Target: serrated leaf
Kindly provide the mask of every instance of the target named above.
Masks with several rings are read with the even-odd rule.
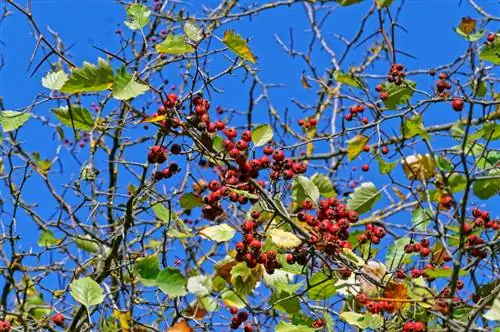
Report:
[[[46,76],[42,78],[41,83],[42,81],[42,86],[48,89],[53,90],[60,90],[65,83],[68,79],[69,78],[67,74],[62,70],[60,70],[56,72],[50,72],[45,75]]]
[[[422,121],[422,117],[420,115],[416,115],[411,118],[407,119],[405,119],[401,128],[401,131],[404,137],[408,139],[416,136],[419,135],[423,138],[427,140],[430,140],[430,136],[427,131],[426,131]]]
[[[383,316],[376,314],[368,314],[370,313],[361,314],[353,312],[344,312],[340,314],[340,318],[345,321],[349,324],[357,327],[363,329],[376,329],[382,327],[384,323],[384,319]]]
[[[362,80],[350,73],[348,74],[341,71],[335,71],[334,75],[334,79],[339,82],[347,85],[362,89],[364,88],[364,84]]]
[[[211,295],[210,294],[212,290],[212,280],[210,276],[204,275],[197,275],[199,276],[194,276],[189,278],[187,282],[187,289],[189,293],[192,293],[199,297],[203,297],[209,295]]]
[[[140,258],[135,261],[134,268],[134,272],[139,276],[139,280],[146,286],[150,287],[156,285],[156,280],[160,271],[159,264],[159,260],[157,255],[152,255],[146,257]]]
[[[74,280],[70,285],[70,293],[74,299],[83,305],[88,309],[91,305],[97,305],[103,302],[104,298],[104,293],[102,289],[99,284],[89,277],[85,277],[80,279]]]
[[[436,279],[439,278],[451,278],[455,270],[451,269],[447,269],[435,268],[433,269],[425,269],[425,274],[427,277]],[[458,276],[463,276],[467,275],[467,271],[460,268]]]
[[[68,79],[60,89],[61,92],[71,94],[75,93],[94,92],[110,89],[114,80],[112,68],[106,61],[99,57],[97,66],[96,66],[85,61],[82,68],[76,68],[72,70]]]
[[[229,307],[234,306],[238,308],[239,309],[246,307],[246,306],[245,302],[233,291],[231,290],[227,290],[222,293],[221,298],[225,305]]]
[[[184,37],[180,35],[175,36],[171,34],[167,36],[163,42],[155,46],[157,52],[167,54],[180,55],[192,52],[194,52],[195,49],[184,41]]]
[[[273,130],[271,126],[269,125],[258,125],[252,132],[252,141],[255,146],[262,146],[271,141],[273,137]]]
[[[43,231],[42,231],[39,237],[37,242],[38,246],[43,247],[56,245],[62,242],[61,241],[61,240],[56,238],[53,233],[49,230],[45,230]]]
[[[399,86],[394,83],[383,83],[384,91],[388,92],[388,98],[383,101],[385,106],[389,109],[397,109],[397,106],[405,104],[409,101],[413,94],[416,84],[414,81],[404,80]]]
[[[398,163],[397,161],[390,163],[391,162],[386,162],[381,156],[377,156],[378,166],[379,164],[379,170],[380,174],[387,174],[391,172],[397,165]]]
[[[124,22],[126,26],[132,30],[140,30],[144,28],[149,22],[151,12],[149,8],[141,4],[132,4],[127,11],[127,16],[128,20]]]
[[[461,36],[466,40],[470,42],[473,42],[478,40],[482,38],[485,32],[484,28],[476,32],[468,34],[464,32],[459,28],[461,27],[455,27],[454,30],[457,34]]]
[[[13,111],[2,111],[0,114],[0,123],[4,132],[8,132],[16,130],[22,126],[27,121],[32,117],[32,113],[21,112]]]
[[[203,38],[203,33],[202,29],[198,26],[194,20],[188,20],[183,24],[183,29],[186,35],[189,39],[195,43],[196,43],[200,42]]]
[[[311,178],[314,184],[318,189],[321,196],[326,197],[328,198],[333,197],[336,195],[335,189],[329,177],[321,173],[315,173]]]
[[[235,54],[244,59],[252,63],[256,64],[255,58],[250,49],[246,40],[232,30],[227,30],[224,34],[223,40],[224,44],[232,50]]]
[[[363,135],[356,135],[351,139],[346,143],[348,143],[347,152],[349,161],[351,161],[357,157],[363,150],[364,146],[368,143],[369,139],[367,136]]]
[[[487,319],[487,320],[500,321],[500,294],[497,294],[497,295],[490,309],[484,314],[483,313],[483,317]]]
[[[295,248],[299,246],[302,242],[295,234],[279,229],[274,228],[269,231],[268,234],[271,238],[274,244],[280,248],[286,249]]]
[[[321,271],[314,274],[309,280],[309,287],[307,293],[309,298],[313,300],[320,300],[327,299],[336,294],[337,290],[335,286],[336,280],[332,277]]]
[[[404,237],[396,240],[389,246],[386,256],[386,265],[389,270],[393,270],[401,264],[406,264],[410,257],[405,251],[404,247],[411,242],[411,238]]]
[[[223,242],[228,241],[233,238],[236,232],[236,230],[227,224],[219,224],[221,225],[210,226],[205,228],[200,231],[200,235],[210,240],[212,240],[218,242]]]
[[[185,193],[187,194],[183,194],[180,198],[180,203],[182,208],[185,209],[190,210],[196,207],[198,207],[203,206],[203,202],[201,197],[193,193]]]
[[[412,223],[416,230],[421,231],[426,231],[431,219],[428,211],[422,208],[418,208],[412,212]]]
[[[292,187],[292,193],[291,195],[296,204],[300,205],[304,200],[309,198],[311,200],[315,203],[317,203],[320,195],[319,190],[316,186],[313,181],[304,176],[300,175],[293,180]]]
[[[458,192],[465,190],[467,181],[466,177],[462,174],[456,173],[452,173],[448,178],[448,185],[451,191],[455,193]]]
[[[166,268],[160,271],[156,279],[156,284],[160,290],[166,294],[170,297],[176,297],[183,296],[187,294],[186,286],[187,280],[185,276],[177,269],[173,268]]]
[[[31,154],[38,167],[44,172],[47,172],[50,168],[52,164],[51,160],[47,159],[42,159],[39,152],[34,152]]]
[[[500,175],[500,169],[496,168],[498,169],[493,169],[489,171],[487,175],[490,176],[497,177],[497,178],[488,179],[475,181],[473,184],[473,191],[476,196],[482,200],[486,200],[495,195],[500,195],[500,178],[498,178]]]
[[[277,326],[276,324],[275,332],[313,332],[316,330],[306,325],[294,325],[290,323],[288,323],[284,321],[280,321]]]
[[[71,105],[71,110],[66,106],[55,108],[51,110],[55,115],[61,122],[63,124],[71,128],[80,130],[89,131],[93,129],[95,123],[91,113],[85,108],[81,107],[77,105]]]
[[[493,63],[493,64],[500,65],[500,40],[499,36],[496,36],[495,41],[491,42],[484,46],[479,55],[480,59]]]
[[[255,288],[262,275],[262,269],[261,265],[257,265],[254,269],[249,268],[245,262],[241,262],[233,266],[230,272],[231,278],[231,282],[233,289],[238,295],[243,296],[252,292]]]
[[[127,73],[125,66],[122,66],[117,72],[114,81],[112,94],[115,99],[122,100],[128,100],[136,97],[144,93],[149,90],[148,86],[143,84],[136,81],[135,77]]]
[[[368,212],[381,197],[381,191],[376,188],[372,182],[365,182],[355,189],[355,190],[349,197],[347,204],[348,209],[354,210],[360,214]]]
[[[275,309],[292,315],[300,311],[300,303],[298,297],[292,297],[293,294],[283,291],[273,291],[269,304]]]

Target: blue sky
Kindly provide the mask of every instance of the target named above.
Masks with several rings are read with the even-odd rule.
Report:
[[[299,80],[304,68],[300,59],[291,59],[276,43],[272,34],[276,34],[286,42],[292,27],[294,33],[295,47],[299,49],[306,47],[310,40],[311,34],[302,6],[298,5],[290,9],[282,8],[267,12],[251,19],[233,22],[230,26],[245,37],[251,37],[250,47],[258,59],[257,67],[263,80],[268,83],[283,83],[283,87],[271,90],[272,99],[281,112],[288,107],[293,119],[303,116],[290,100],[296,98],[304,102],[315,101],[314,89],[305,91]],[[399,55],[398,59],[410,70],[432,67],[451,62],[468,47],[468,43],[452,30],[464,16],[480,17],[464,0],[460,6],[458,1],[408,0],[400,14],[400,21],[407,31],[397,30],[397,42],[398,48],[412,55],[415,59]],[[120,45],[114,31],[119,27],[129,33],[122,23],[125,19],[124,8],[111,1],[69,0],[51,1],[33,0],[32,5],[34,18],[46,34],[48,27],[58,32],[66,46],[73,45],[70,51],[73,62],[79,65],[84,61],[95,62],[98,56],[104,55],[92,46],[114,50]],[[3,57],[4,67],[0,69],[0,94],[7,109],[15,110],[30,105],[40,92],[45,92],[39,81],[50,70],[45,64],[31,78],[27,68],[35,44],[25,17],[15,11],[0,24],[0,53]],[[369,9],[370,0],[360,4],[338,9],[327,22],[323,31],[339,33],[349,39],[357,31],[359,18]],[[217,85],[225,93],[213,95],[212,104],[242,110],[248,105],[248,95],[241,82],[241,74],[221,80]],[[21,131],[20,136],[33,151],[38,151],[44,156],[51,156],[55,153],[58,141],[47,128],[40,130],[38,122],[30,122]],[[450,108],[445,109],[441,106],[432,106],[433,115],[424,117],[427,125],[457,120],[456,114]],[[25,247],[35,246],[38,233],[36,227],[23,227],[23,243]],[[35,181],[27,197],[41,204],[47,199],[40,194],[44,189],[41,183]],[[316,50],[314,61],[322,73],[330,64],[329,56]],[[214,6],[218,1],[193,1],[184,5],[188,12],[197,12],[201,5]],[[496,1],[477,1],[492,15],[500,16],[500,7]],[[72,175],[78,177],[79,165],[70,161],[64,171],[65,181]],[[428,76],[418,76],[414,78],[423,89],[429,90],[435,79]],[[35,114],[56,120],[50,113],[47,104],[33,109]],[[365,47],[361,47],[344,64],[343,69],[357,62]],[[267,121],[267,112],[263,105],[257,108],[257,120],[263,122]],[[382,185],[387,181],[374,171],[369,174],[370,180]],[[178,70],[173,70],[166,74],[173,85],[179,82]],[[341,45],[330,37],[334,51],[341,52]],[[491,214],[498,215],[500,211],[498,205],[490,204]],[[345,168],[339,176],[346,178],[350,176],[350,169]],[[384,74],[387,68],[374,68],[373,73]],[[46,209],[42,214],[50,216],[53,210]],[[215,33],[221,37],[224,30],[218,29]],[[362,157],[357,165],[368,161]],[[40,53],[35,57],[38,61],[43,57]],[[63,151],[62,158],[70,158]],[[373,22],[368,25],[368,29],[373,28]],[[85,160],[85,150],[80,159]],[[500,202],[498,197],[490,202]],[[374,86],[377,82],[369,81]],[[30,220],[23,220],[28,225]]]

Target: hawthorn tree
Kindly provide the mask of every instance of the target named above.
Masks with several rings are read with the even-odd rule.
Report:
[[[3,134],[1,157],[1,331],[231,331],[337,331],[354,329],[384,331],[491,331],[500,319],[499,247],[500,131],[500,98],[498,93],[500,54],[499,16],[471,0],[461,2],[475,17],[457,18],[455,42],[465,44],[450,62],[409,69],[404,61],[416,57],[399,46],[406,24],[400,17],[406,2],[387,0],[280,0],[251,4],[228,0],[190,12],[181,1],[121,1],[116,5],[126,18],[116,33],[119,47],[95,45],[102,57],[78,64],[60,34],[40,24],[29,3],[7,0],[3,9],[6,22],[13,15],[24,16],[35,40],[29,74],[42,76],[38,96],[26,96],[26,107],[9,109],[9,94],[2,97],[0,118]],[[267,14],[267,19],[297,11],[308,29],[274,36],[276,44],[295,66],[302,93],[291,100],[282,100],[274,91],[289,88],[259,66],[259,60],[276,55],[253,49],[254,40],[238,31],[238,24]],[[339,33],[331,22],[344,11],[350,11],[353,34]],[[226,105],[223,86],[232,86],[245,106]],[[51,147],[52,155],[39,154],[40,145]]]

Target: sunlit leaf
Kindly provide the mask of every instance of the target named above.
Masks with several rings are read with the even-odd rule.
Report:
[[[329,177],[321,173],[315,173],[311,178],[311,179],[314,184],[318,189],[321,196],[326,197],[328,198],[333,197],[336,195],[335,189]]]
[[[51,72],[47,73],[45,77],[42,78],[42,86],[48,89],[53,90],[60,90],[65,83],[68,79],[69,78],[67,74],[62,70],[60,70],[56,72]]]
[[[99,284],[89,277],[85,277],[80,279],[74,280],[70,285],[70,293],[74,299],[83,305],[88,309],[91,305],[97,305],[103,302],[104,298],[104,293],[102,289]]]
[[[488,172],[487,176],[494,177],[490,179],[479,180],[475,181],[473,185],[473,191],[475,195],[479,198],[483,200],[489,199],[491,197],[495,195],[500,195],[500,169],[496,168],[498,169],[493,169]]]
[[[189,210],[194,208],[197,207],[203,206],[203,202],[201,197],[193,193],[184,193],[180,198],[180,203],[182,208],[187,209]]]
[[[149,22],[151,11],[148,7],[137,3],[130,6],[127,11],[127,16],[128,20],[124,22],[126,26],[132,30],[139,30],[144,28]]]
[[[309,280],[309,287],[307,293],[309,298],[313,300],[318,300],[327,299],[336,294],[337,291],[335,285],[336,279],[332,277],[321,271],[319,271],[312,276]]]
[[[335,71],[334,75],[334,79],[339,82],[351,86],[362,89],[364,88],[364,84],[362,80],[354,75],[349,73],[349,74],[345,73],[341,71]]]
[[[127,73],[125,66],[122,66],[117,72],[114,81],[112,94],[115,99],[122,100],[126,100],[134,98],[140,95],[149,90],[148,86],[143,84],[136,81],[135,77]]]
[[[158,273],[156,280],[156,284],[160,290],[166,294],[170,297],[176,297],[183,296],[187,294],[186,283],[187,285],[187,279],[178,269],[174,268],[165,268]]]
[[[254,269],[249,268],[245,262],[241,262],[243,263],[239,263],[232,268],[230,273],[231,275],[231,283],[235,292],[239,295],[245,295],[251,293],[255,288],[262,275],[262,269],[261,265],[257,265]]]
[[[184,37],[180,35],[176,36],[171,34],[167,36],[163,42],[155,46],[157,51],[157,52],[166,54],[181,55],[187,53],[194,52],[195,49],[190,45],[184,41]]]
[[[274,228],[268,232],[268,234],[272,240],[275,245],[281,248],[286,249],[294,248],[300,245],[302,242],[295,234],[280,229]]]
[[[404,137],[408,139],[416,136],[419,135],[423,138],[427,140],[430,140],[430,136],[427,131],[426,131],[422,121],[422,117],[420,115],[416,115],[408,119],[405,119],[401,128],[401,131]]]
[[[271,141],[273,137],[273,130],[271,126],[269,125],[258,125],[252,132],[252,141],[255,146],[262,146]]]
[[[390,163],[391,162],[386,162],[381,156],[377,156],[378,166],[379,164],[379,170],[380,174],[387,174],[391,172],[397,165],[398,163],[397,161]]]
[[[355,190],[349,197],[347,204],[348,209],[354,210],[360,214],[364,213],[369,211],[381,197],[381,191],[377,189],[375,185],[371,182],[365,182],[358,186]]]
[[[189,278],[187,282],[187,288],[188,292],[195,294],[197,296],[202,297],[210,294],[212,290],[212,280],[210,276],[204,275],[197,275],[199,276],[194,276]]]
[[[306,199],[310,199],[315,203],[318,201],[320,193],[318,188],[316,186],[313,181],[304,176],[300,175],[293,180],[292,187],[292,191],[291,195],[293,200],[299,205]]]
[[[97,66],[84,61],[83,68],[76,68],[71,71],[69,78],[60,89],[61,92],[71,94],[75,93],[96,92],[110,89],[114,80],[113,74],[113,70],[109,64],[99,57]]]
[[[134,265],[134,272],[139,276],[139,280],[146,286],[150,287],[156,285],[156,280],[160,271],[159,264],[159,260],[157,255],[153,255],[137,259]]]
[[[64,106],[52,109],[52,111],[55,115],[61,122],[63,124],[71,128],[74,128],[80,130],[89,131],[93,129],[95,124],[92,115],[88,109],[81,107],[77,105],[71,105],[71,110],[66,106]]]
[[[389,247],[386,256],[386,265],[389,270],[393,270],[397,267],[405,264],[409,262],[410,257],[405,251],[405,246],[411,242],[411,238],[403,237],[394,241]]]
[[[0,114],[0,123],[4,132],[8,132],[19,129],[27,121],[32,117],[32,113],[12,111],[2,111]]]
[[[371,314],[367,313],[363,314],[352,312],[343,312],[340,314],[340,318],[345,321],[349,324],[357,327],[361,329],[377,329],[383,326],[384,322],[383,316],[376,314]]]
[[[347,152],[349,161],[351,161],[357,157],[363,150],[363,149],[367,143],[368,143],[369,139],[367,136],[363,135],[356,135],[351,139],[346,143],[348,143]]]
[[[183,29],[186,35],[189,39],[195,43],[196,43],[200,42],[203,38],[203,33],[202,29],[198,26],[194,20],[188,20],[183,24]]]
[[[49,230],[45,230],[43,231],[42,231],[38,239],[37,244],[41,247],[48,247],[56,245],[62,242],[61,241],[61,240],[56,238],[54,234]]]
[[[280,321],[277,326],[276,324],[275,332],[313,332],[316,330],[315,329],[308,326],[302,325],[294,325],[290,323],[288,323],[284,321]]]
[[[256,63],[255,58],[250,49],[246,40],[232,30],[227,30],[224,34],[223,40],[224,44],[232,50],[235,54],[244,59],[252,63]]]
[[[494,41],[484,46],[479,55],[480,59],[490,62],[497,65],[500,65],[500,40],[499,36],[497,36]]]
[[[427,180],[433,177],[436,173],[434,160],[430,154],[422,155],[418,154],[416,155],[412,155],[407,157],[403,160],[401,162],[404,171],[407,177],[411,180],[418,178]]]
[[[229,240],[233,238],[236,233],[235,229],[227,224],[219,224],[221,225],[209,226],[205,228],[200,231],[200,235],[210,240],[218,242],[224,242]]]
[[[399,86],[394,83],[389,83],[387,82],[383,84],[384,91],[388,92],[388,98],[383,101],[385,106],[389,109],[397,109],[397,106],[406,104],[410,99],[413,95],[416,84],[414,81],[404,80]]]

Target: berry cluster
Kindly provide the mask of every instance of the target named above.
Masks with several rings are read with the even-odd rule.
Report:
[[[429,256],[430,252],[429,246],[431,242],[427,239],[422,239],[419,243],[409,244],[405,245],[404,249],[406,253],[410,254],[413,253],[419,253],[421,257],[425,257]]]
[[[345,115],[346,122],[347,121],[351,121],[353,118],[358,116],[358,114],[362,114],[364,112],[365,108],[363,105],[354,105],[350,107],[349,112],[349,113]],[[362,116],[361,121],[363,124],[367,124],[369,123],[369,119],[367,117],[363,117]]]
[[[167,158],[167,151],[165,147],[163,146],[156,145],[152,147],[148,153],[148,162],[151,163],[156,163],[161,164],[165,162]]]
[[[350,248],[351,244],[347,240],[349,233],[350,223],[358,222],[359,216],[355,211],[347,209],[346,205],[342,203],[336,198],[327,198],[319,201],[318,208],[314,210],[315,216],[308,212],[314,208],[313,203],[309,200],[304,200],[301,205],[302,210],[298,213],[297,218],[301,221],[307,223],[307,225],[313,228],[317,232],[308,240],[312,244],[316,244],[318,248],[322,248],[327,254],[332,255],[337,252],[337,248]]]
[[[375,226],[371,224],[367,224],[365,227],[365,232],[362,233],[358,235],[357,239],[360,244],[362,244],[366,243],[370,241],[374,244],[378,244],[382,238],[386,235],[386,229],[380,226]]]
[[[317,125],[318,122],[316,118],[311,118],[311,119],[304,121],[306,120],[302,119],[298,120],[298,125],[302,126],[307,129],[308,129]]]
[[[276,268],[280,268],[281,264],[277,259],[277,253],[273,250],[269,250],[265,252],[262,252],[262,242],[259,240],[260,236],[256,231],[258,224],[256,221],[260,215],[256,210],[252,214],[252,220],[246,220],[242,223],[243,241],[236,243],[235,249],[237,253],[235,259],[239,262],[245,262],[249,268],[255,268],[258,264],[262,264],[268,274],[273,274]]]
[[[443,72],[439,74],[439,79],[436,83],[436,89],[439,94],[440,97],[444,98],[449,96],[449,91],[448,91],[451,87],[451,85],[447,80],[448,77],[446,73]]]
[[[494,220],[490,219],[490,213],[486,211],[482,210],[478,208],[474,208],[472,211],[472,216],[473,214],[474,219],[473,223],[475,227],[482,227],[487,228],[485,229],[491,228],[496,231],[496,230],[500,229],[500,220]]]
[[[415,321],[417,322],[406,322],[403,327],[403,332],[422,332],[426,331],[426,327],[424,323],[419,321]]]
[[[158,171],[153,175],[155,180],[167,179],[171,177],[178,172],[179,172],[179,168],[177,164],[174,162],[173,162],[166,168],[162,170],[164,171]]]
[[[355,296],[356,301],[361,305],[364,306],[369,313],[378,314],[385,312],[389,313],[393,313],[396,309],[394,302],[388,301],[373,301],[369,299],[367,295],[363,293],[360,293]]]
[[[393,64],[391,66],[387,76],[387,80],[389,83],[393,83],[397,85],[401,84],[405,76],[404,67],[402,64]]]
[[[232,318],[230,326],[233,329],[237,329],[243,323],[248,320],[248,313],[244,311],[240,311],[235,307],[231,307],[230,310],[231,314],[235,315]],[[247,332],[252,332],[253,330],[252,326],[248,324],[244,326],[244,331]]]

